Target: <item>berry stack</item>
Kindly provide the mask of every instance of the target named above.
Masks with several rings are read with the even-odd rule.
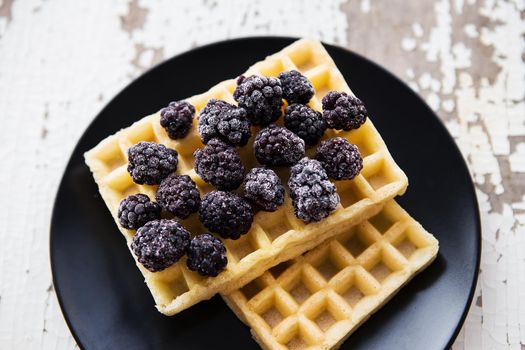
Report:
[[[216,276],[227,267],[226,249],[221,239],[238,239],[250,230],[254,216],[258,210],[274,212],[285,202],[286,182],[296,217],[307,223],[320,221],[330,215],[340,203],[335,185],[330,180],[341,181],[354,179],[362,169],[363,161],[357,147],[341,137],[323,139],[326,129],[349,130],[358,128],[366,121],[367,111],[360,100],[343,92],[331,91],[322,100],[323,112],[317,111],[308,105],[315,92],[312,83],[297,70],[280,73],[277,78],[251,75],[239,77],[233,96],[238,105],[211,98],[198,114],[197,129],[204,146],[194,152],[195,171],[202,180],[215,188],[202,197],[196,184],[189,176],[176,174],[178,155],[176,151],[152,142],[139,142],[128,150],[128,171],[134,182],[143,185],[157,185],[155,202],[143,194],[130,195],[122,201],[118,210],[118,218],[122,227],[136,231],[131,247],[139,262],[153,273],[167,268],[186,256],[187,267],[203,276]],[[184,139],[192,129],[196,108],[186,101],[176,101],[161,110],[160,124],[171,139]],[[249,144],[260,167],[245,169],[238,149]],[[207,232],[190,232],[179,222],[196,214]],[[307,149],[316,147],[314,160],[306,157]],[[283,168],[289,168],[289,179],[279,178]]]

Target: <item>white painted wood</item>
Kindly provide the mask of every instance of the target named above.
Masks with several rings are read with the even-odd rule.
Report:
[[[109,99],[152,64],[195,46],[228,38],[262,34],[310,36],[351,48],[368,56],[392,70],[419,92],[442,118],[456,139],[469,163],[478,189],[484,228],[482,270],[475,301],[465,325],[453,349],[523,349],[525,342],[525,178],[525,65],[523,61],[525,24],[522,18],[525,4],[522,0],[507,1],[443,0],[420,2],[364,0],[360,1],[177,1],[76,1],[0,0],[0,120],[3,127],[0,139],[0,186],[3,190],[0,203],[0,349],[72,349],[75,344],[62,318],[51,283],[48,252],[48,231],[52,205],[59,181],[70,153],[86,126]]]

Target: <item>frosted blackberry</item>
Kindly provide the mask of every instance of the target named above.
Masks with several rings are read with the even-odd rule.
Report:
[[[204,233],[194,237],[191,241],[187,253],[188,258],[187,261],[187,265],[190,270],[196,271],[201,275],[215,277],[226,267],[227,263],[226,250],[221,240],[208,233]]]
[[[308,144],[311,145],[316,144],[323,135],[326,129],[326,125],[321,113],[312,109],[305,105],[299,104],[291,104],[285,109],[284,123],[287,128],[296,134]]]
[[[326,173],[319,161],[306,158],[304,158],[295,165],[291,167],[290,177],[288,183],[290,194],[294,208],[295,214],[298,218],[306,222],[319,221],[329,215],[337,206],[339,202],[339,195],[337,194],[335,185],[330,182]]]
[[[204,144],[213,138],[218,138],[232,145],[245,146],[251,135],[250,124],[247,118],[245,110],[221,100],[214,99],[210,99],[205,107],[200,112],[198,120],[198,130]]]
[[[352,179],[359,174],[363,166],[363,160],[357,147],[349,142],[345,139],[340,137],[335,137],[321,142],[316,152],[316,158],[322,165],[326,171],[328,176],[335,180],[347,180]]]
[[[367,115],[367,111],[364,105],[360,99],[349,95],[344,92],[331,91],[322,99],[323,115],[328,127],[330,128],[347,131],[358,128],[366,121]]]
[[[195,114],[195,107],[186,101],[175,101],[177,102],[172,102],[166,107],[161,110],[160,115],[160,124],[167,131],[169,138],[176,139],[184,138],[188,133],[192,125],[193,118]]]
[[[252,203],[257,205],[263,209],[263,210],[271,212],[276,210],[284,201],[284,193],[285,191],[280,179],[273,170],[262,168],[254,168],[249,171],[244,180],[244,196]]]
[[[307,104],[315,92],[313,87],[310,81],[306,77],[296,70],[289,71],[280,73],[278,77],[281,82],[283,94],[283,98],[290,104],[296,103]]]
[[[138,261],[147,269],[152,272],[160,271],[176,263],[185,253],[190,241],[190,234],[181,224],[173,220],[160,219],[148,222],[145,225],[138,229],[131,244],[131,249],[137,257]]]
[[[157,203],[150,201],[150,198],[144,194],[137,194],[135,195],[131,195],[122,200],[118,209],[118,216],[121,226],[128,229],[137,229],[150,221],[160,218],[161,208]]]
[[[253,76],[248,77],[240,76],[237,81],[237,87],[234,92],[233,97],[238,103],[240,107],[246,109],[248,118],[253,125],[265,126],[277,120],[281,116],[282,96],[282,90],[280,80],[273,77]]]
[[[151,142],[140,142],[128,149],[128,165],[127,169],[135,183],[140,184],[146,184],[150,185],[159,184],[163,179],[176,170],[178,162],[178,154],[175,150],[167,148],[164,145]]]
[[[253,213],[251,205],[244,199],[235,193],[220,191],[213,191],[206,194],[203,198],[199,211],[200,219],[204,226],[212,232],[218,234],[224,238],[237,239],[242,235],[248,232],[251,226],[253,219]]]
[[[256,136],[254,142],[254,152],[259,163],[266,165],[279,165],[283,166],[295,164],[298,161],[305,155],[305,142],[295,134],[284,127],[277,126],[273,124],[260,130]]]
[[[156,199],[162,208],[180,218],[185,219],[191,214],[197,212],[200,205],[200,194],[194,181],[187,175],[182,175],[172,174],[163,180],[158,187],[156,194]]]
[[[195,158],[195,169],[198,175],[205,181],[222,190],[231,190],[237,188],[243,182],[244,169],[239,155],[233,146],[231,146],[218,139],[213,139],[202,149],[196,150],[194,154]]]

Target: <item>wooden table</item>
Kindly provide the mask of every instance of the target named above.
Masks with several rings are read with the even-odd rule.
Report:
[[[203,44],[227,38],[266,34],[314,37],[352,49],[387,67],[419,93],[439,115],[455,138],[468,162],[477,187],[483,221],[483,253],[480,279],[472,307],[464,327],[454,345],[454,349],[525,349],[525,91],[524,37],[525,29],[524,1],[439,0],[433,1],[281,1],[112,1],[102,0],[80,1],[56,0],[52,1],[0,0],[0,117],[2,128],[0,139],[0,209],[0,349],[68,349],[76,347],[60,312],[51,281],[48,252],[48,231],[53,200],[69,154],[83,131],[96,114],[119,90],[149,67],[175,54]]]

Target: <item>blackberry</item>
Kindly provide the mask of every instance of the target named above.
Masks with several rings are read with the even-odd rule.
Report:
[[[195,107],[186,101],[177,101],[175,102],[170,102],[168,106],[164,108],[160,111],[160,124],[167,131],[169,138],[176,139],[184,138],[188,133],[192,125],[192,121],[195,114]]]
[[[240,107],[246,109],[248,118],[253,125],[265,126],[277,120],[281,116],[282,96],[282,90],[280,81],[276,78],[272,77],[265,77],[252,75],[248,77],[240,76],[237,81],[237,87],[234,92],[233,97],[238,103]]]
[[[284,193],[285,191],[280,179],[273,170],[262,168],[252,168],[245,177],[244,182],[244,195],[248,200],[262,208],[263,210],[271,212],[276,210],[284,201]]]
[[[344,92],[331,91],[322,99],[323,115],[328,127],[330,128],[347,131],[358,128],[366,121],[367,115],[367,111],[364,105],[360,99],[349,95]]]
[[[140,142],[128,149],[128,159],[129,163],[127,169],[135,183],[140,184],[146,184],[150,185],[159,184],[163,179],[176,170],[178,162],[178,154],[175,150],[167,148],[164,145],[151,142]]]
[[[299,72],[295,70],[280,73],[278,77],[280,80],[282,85],[283,97],[289,104],[299,103],[304,104],[308,103],[315,92],[313,87],[310,81],[303,75]]]
[[[337,206],[339,202],[339,195],[337,194],[335,185],[330,182],[326,173],[319,161],[306,158],[304,158],[291,168],[290,176],[288,184],[296,216],[306,222],[319,221],[329,215]]]
[[[294,164],[304,156],[305,152],[305,142],[295,134],[284,127],[277,126],[273,124],[260,130],[256,136],[254,142],[254,152],[259,163],[266,165],[290,165]]]
[[[204,109],[201,110],[198,120],[198,130],[204,144],[213,138],[218,138],[230,144],[234,145],[245,146],[251,135],[250,124],[247,118],[245,110],[230,104],[224,101],[215,99],[210,99]]]
[[[352,179],[359,174],[363,166],[363,160],[357,147],[349,142],[345,139],[340,137],[335,137],[321,142],[316,152],[316,158],[322,165],[326,171],[328,176],[336,180],[348,180]]]
[[[213,139],[202,149],[196,150],[194,154],[195,158],[195,169],[197,173],[204,181],[209,183],[221,190],[232,190],[238,187],[243,182],[244,168],[239,155],[233,146],[231,146],[218,139]]]
[[[220,191],[213,191],[206,194],[203,198],[199,212],[200,219],[204,226],[212,232],[218,234],[224,238],[237,239],[242,235],[248,232],[251,226],[253,219],[253,213],[251,205],[244,199],[235,193]]]
[[[191,214],[197,212],[200,205],[200,194],[194,181],[187,175],[182,175],[172,174],[163,180],[158,187],[156,194],[156,199],[162,208],[182,219],[186,218]]]
[[[147,269],[152,272],[160,271],[176,263],[185,253],[190,241],[190,234],[181,224],[173,220],[160,219],[148,222],[138,230],[131,244],[131,248],[140,263]]]
[[[187,261],[187,265],[190,270],[196,271],[201,275],[214,277],[226,267],[228,261],[226,255],[226,250],[221,240],[208,233],[204,233],[194,237],[191,241],[187,253],[188,257]]]
[[[311,145],[316,144],[323,135],[326,129],[326,125],[321,113],[312,109],[305,105],[299,104],[290,104],[285,111],[284,122],[286,127],[306,142],[304,143]]]
[[[127,229],[137,229],[150,221],[160,218],[161,208],[157,203],[150,201],[150,198],[144,194],[134,194],[136,195],[131,195],[122,200],[118,209],[118,216],[121,226]]]

